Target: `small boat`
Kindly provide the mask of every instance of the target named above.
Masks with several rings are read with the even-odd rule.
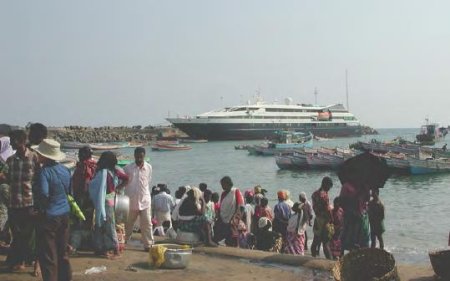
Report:
[[[253,145],[246,145],[242,144],[240,145],[236,145],[234,146],[235,150],[247,150]]]
[[[282,149],[295,149],[307,147],[312,147],[313,143],[313,137],[312,133],[297,132],[285,131],[280,131],[276,133],[276,138],[269,142],[269,148]]]
[[[322,153],[319,152],[314,154],[308,155],[306,159],[308,164],[308,167],[312,169],[336,169],[344,162],[344,158],[338,155],[334,155]]]
[[[181,138],[177,140],[181,143],[206,143],[209,141],[205,139],[191,139],[185,138]]]
[[[319,141],[329,141],[333,139],[331,138],[322,137],[314,135],[314,140]]]
[[[123,148],[123,145],[121,144],[103,143],[91,143],[89,145],[92,150],[114,150],[118,149]]]
[[[313,153],[315,152],[311,152],[312,150],[309,151],[309,153],[306,149],[303,151],[297,151],[293,153],[292,159],[292,163],[296,169],[304,169],[308,168],[308,164],[306,159],[308,154]]]
[[[79,149],[85,146],[91,146],[87,143],[75,142],[71,142],[65,141],[67,142],[61,142],[61,148],[64,149]]]
[[[136,160],[130,157],[129,157],[121,158],[123,157],[118,157],[117,166],[121,167],[122,168],[127,165],[132,163]],[[150,157],[147,156],[143,159],[147,162],[150,162]]]
[[[127,147],[132,148],[143,147],[148,145],[148,143],[146,142],[129,142]]]
[[[267,156],[272,156],[284,152],[292,151],[297,149],[306,148],[312,148],[313,144],[313,135],[310,133],[297,132],[285,131],[278,131],[276,134],[276,138],[266,143],[261,144],[252,146],[253,147],[248,148],[249,154]]]
[[[441,126],[437,123],[429,123],[428,117],[426,120],[426,124],[422,126],[420,130],[420,134],[416,135],[417,142],[421,144],[422,145],[434,145],[436,141],[439,141],[446,137],[448,130],[449,129]]]
[[[188,145],[176,144],[162,143],[158,143],[158,142],[154,144],[151,147],[153,151],[179,151],[188,150],[192,149],[192,147]]]
[[[450,172],[450,159],[448,158],[432,159],[434,158],[426,159],[409,158],[410,169],[410,173],[414,175],[418,175],[438,173],[446,173]]]
[[[281,169],[294,169],[295,167],[295,166],[293,162],[293,155],[290,153],[286,153],[288,154],[280,154],[275,156],[276,165]]]

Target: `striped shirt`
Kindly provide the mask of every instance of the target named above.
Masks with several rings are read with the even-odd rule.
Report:
[[[154,211],[159,212],[171,212],[175,205],[174,201],[172,196],[163,191],[153,197],[152,202],[152,206]]]
[[[14,209],[19,208],[29,207],[34,205],[33,196],[32,185],[35,180],[35,176],[40,168],[37,155],[27,148],[24,156],[19,156],[17,153],[8,158],[6,162],[7,168],[7,180],[10,186],[10,194],[9,207]]]

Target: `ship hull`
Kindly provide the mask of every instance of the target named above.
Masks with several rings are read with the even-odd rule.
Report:
[[[316,136],[323,137],[340,137],[361,136],[362,132],[361,126],[347,126],[346,124],[314,123],[303,124],[301,123],[297,124],[293,123],[290,124],[282,123],[211,123],[177,122],[169,120],[173,125],[184,132],[192,138],[198,139],[219,140],[240,140],[265,139],[273,137],[276,131],[283,130],[290,130],[310,132]]]

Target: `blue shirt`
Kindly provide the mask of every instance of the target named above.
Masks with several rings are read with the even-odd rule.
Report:
[[[275,205],[274,210],[274,219],[276,219],[282,221],[283,223],[287,223],[289,219],[291,214],[291,210],[290,206],[285,202],[287,201],[280,201],[279,203]]]
[[[43,167],[40,173],[38,183],[38,197],[42,204],[47,216],[60,216],[69,213],[70,207],[67,198],[70,188],[71,177],[70,172],[65,166],[55,162],[55,163],[50,164]]]

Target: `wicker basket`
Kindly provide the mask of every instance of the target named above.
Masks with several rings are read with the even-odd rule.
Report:
[[[337,281],[400,281],[395,263],[394,257],[389,253],[383,250],[375,248],[366,248],[353,251],[347,254],[340,260],[336,262],[332,270],[334,278]]]
[[[450,250],[444,250],[440,251],[430,252],[429,255],[430,261],[435,274],[442,278],[445,278],[445,280],[450,279]]]

